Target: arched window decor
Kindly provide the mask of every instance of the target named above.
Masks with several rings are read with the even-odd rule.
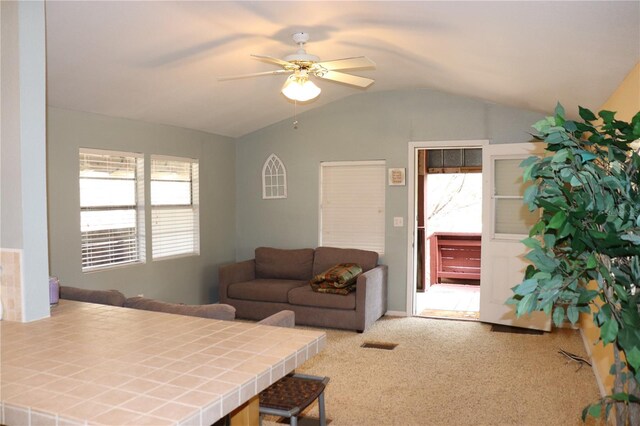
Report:
[[[275,154],[271,154],[264,163],[262,174],[263,199],[276,199],[287,198],[287,188],[286,169],[282,161]]]

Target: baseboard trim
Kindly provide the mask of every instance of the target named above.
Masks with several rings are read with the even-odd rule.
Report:
[[[585,350],[590,360],[592,365],[591,365],[600,393],[603,398],[609,393],[606,391],[600,375],[597,369],[596,364],[593,358],[592,350],[591,349],[591,345],[581,327],[579,330]]]
[[[408,316],[407,315],[407,313],[403,311],[393,311],[389,310],[383,315],[387,316],[404,317]]]

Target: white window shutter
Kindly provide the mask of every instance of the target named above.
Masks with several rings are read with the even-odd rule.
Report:
[[[144,161],[140,154],[83,149],[79,150],[79,172],[82,262],[82,270],[87,271],[130,263],[145,262],[144,215],[141,211],[144,207]]]
[[[374,251],[384,255],[385,239],[385,189],[386,167],[384,161],[362,161],[358,162],[331,162],[321,163],[321,192],[320,245],[324,246],[344,248],[355,248]]]
[[[152,258],[155,260],[174,256],[199,254],[199,169],[197,160],[181,158],[151,156],[151,178]]]

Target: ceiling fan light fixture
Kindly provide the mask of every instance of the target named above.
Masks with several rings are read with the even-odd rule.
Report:
[[[286,81],[281,91],[289,99],[301,102],[309,101],[317,97],[322,90],[305,76],[300,77],[292,74]]]

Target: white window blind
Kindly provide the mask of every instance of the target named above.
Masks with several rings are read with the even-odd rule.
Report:
[[[191,159],[151,156],[151,204],[152,226],[152,258],[157,259],[173,256],[195,254],[199,254],[199,200],[198,161]]]
[[[145,261],[144,197],[143,177],[144,173],[144,162],[142,156],[132,153],[123,153],[81,149],[79,153],[79,174],[81,223],[82,270],[87,271],[117,265]]]
[[[375,251],[384,255],[385,237],[385,185],[386,167],[384,161],[361,161],[359,162],[331,162],[321,163],[321,206],[320,229],[320,245],[343,248],[356,248]]]

